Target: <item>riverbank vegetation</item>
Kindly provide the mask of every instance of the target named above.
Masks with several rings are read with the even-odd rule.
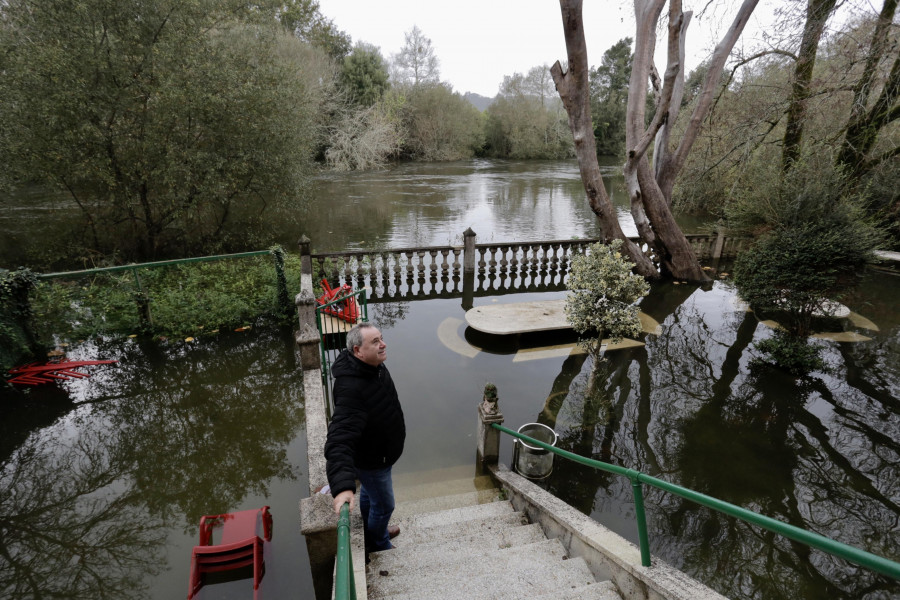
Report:
[[[547,64],[509,75],[483,111],[441,79],[440,61],[426,33],[414,26],[396,53],[354,40],[321,14],[317,0],[265,1],[251,6],[226,0],[119,2],[93,0],[77,3],[12,0],[0,6],[0,156],[0,191],[38,187],[63,192],[77,207],[67,234],[49,239],[36,265],[99,265],[246,249],[270,243],[266,220],[276,208],[291,216],[309,193],[312,176],[320,168],[343,171],[378,168],[390,162],[466,160],[474,157],[568,159],[576,155],[569,117]],[[898,245],[900,212],[897,193],[898,38],[892,25],[897,2],[886,0],[879,15],[861,6],[852,20],[833,24],[834,0],[816,0],[805,14],[781,14],[778,36],[767,51],[733,57],[721,74],[709,77],[711,62],[664,82],[648,71],[649,28],[617,42],[597,58],[584,56],[585,132],[595,143],[589,154],[622,156],[639,142],[645,150],[631,156],[629,193],[659,206],[635,215],[641,235],[663,260],[663,275],[702,279],[702,273],[684,266],[675,229],[653,216],[674,207],[726,216],[728,204],[759,189],[757,177],[776,180],[796,163],[813,170],[839,170],[853,189],[867,192],[867,213],[876,216]],[[657,173],[660,195],[640,187],[651,164]],[[669,140],[693,139],[694,151],[668,150]],[[667,17],[681,21],[685,32],[690,19],[688,13]],[[560,65],[560,76],[571,77],[570,60]],[[660,100],[674,105],[657,111]]]

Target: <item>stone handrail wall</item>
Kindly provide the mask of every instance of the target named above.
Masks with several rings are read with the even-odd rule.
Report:
[[[465,244],[461,246],[439,246],[382,250],[361,250],[311,254],[313,282],[327,278],[332,285],[347,284],[357,288],[368,287],[371,291],[369,300],[419,299],[441,297],[451,298],[471,294],[476,296],[516,291],[552,291],[565,289],[565,279],[572,256],[583,252],[598,239],[583,239],[475,244],[476,234],[469,229],[464,235]],[[719,232],[718,234],[694,234],[686,236],[698,259],[707,261],[733,258],[746,242],[745,238],[730,238]],[[653,258],[650,250],[643,245],[644,251]],[[641,243],[638,238],[630,238],[637,243]]]

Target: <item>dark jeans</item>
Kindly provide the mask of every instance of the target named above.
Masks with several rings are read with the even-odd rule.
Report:
[[[365,470],[357,469],[357,476],[361,485],[359,500],[364,527],[366,552],[373,552],[392,548],[387,528],[395,506],[391,475],[391,466],[383,469]]]

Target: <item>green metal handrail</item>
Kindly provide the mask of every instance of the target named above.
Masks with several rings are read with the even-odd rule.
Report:
[[[350,545],[350,528],[349,503],[344,503],[340,510],[337,531],[337,546],[334,591],[334,600],[356,600],[355,584],[353,572],[352,557]]]
[[[492,427],[502,432],[549,451],[562,457],[587,466],[629,478],[632,484],[642,564],[645,568],[651,566],[646,520],[641,484],[647,484],[749,523],[762,527],[786,537],[896,579],[900,579],[900,564],[882,557],[820,535],[706,495],[633,470],[584,457],[555,447],[494,423]]]

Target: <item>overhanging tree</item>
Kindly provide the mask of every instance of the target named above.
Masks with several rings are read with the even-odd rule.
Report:
[[[0,177],[10,183],[36,183],[64,190],[77,205],[85,232],[82,249],[132,260],[222,247],[225,227],[243,200],[258,196],[268,203],[297,201],[308,178],[305,173],[317,134],[315,115],[323,94],[320,74],[309,71],[317,52],[282,30],[275,18],[277,4],[248,6],[234,0],[184,0],[173,4],[159,0],[88,0],[73,2],[11,0],[0,5],[0,162],[5,166]]]
[[[675,220],[670,208],[674,185],[712,104],[713,94],[728,56],[759,0],[743,0],[734,20],[713,53],[699,97],[681,138],[673,150],[670,141],[670,126],[677,118],[683,93],[684,71],[684,37],[692,13],[683,13],[681,0],[670,0],[668,18],[668,62],[659,92],[656,111],[647,126],[645,110],[650,78],[659,79],[652,61],[656,43],[655,31],[667,0],[635,0],[636,36],[626,120],[626,161],[624,173],[634,219],[641,239],[653,249],[663,275],[693,281],[703,281],[708,279]],[[658,277],[660,273],[638,246],[625,238],[610,200],[605,190],[596,157],[588,90],[588,63],[582,15],[582,0],[560,0],[569,68],[564,72],[558,61],[551,70],[559,93],[567,109],[582,177],[590,206],[599,219],[603,236],[606,240],[623,239],[623,250],[636,265],[636,272],[648,277]],[[654,166],[650,164],[647,153],[654,141]]]

